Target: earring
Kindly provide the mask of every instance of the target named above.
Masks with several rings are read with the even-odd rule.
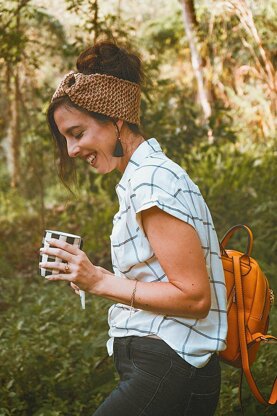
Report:
[[[113,154],[114,157],[122,157],[124,155],[123,150],[122,143],[121,145],[120,137],[117,138],[117,139],[115,148]]]
[[[122,157],[124,154],[122,144],[121,142],[119,129],[116,123],[114,121],[113,123],[116,128],[118,136],[116,141],[116,145],[113,154],[114,157]]]

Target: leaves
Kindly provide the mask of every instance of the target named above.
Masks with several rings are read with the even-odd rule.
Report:
[[[4,301],[13,303],[12,310],[0,317],[5,320],[5,330],[1,337],[0,359],[1,363],[0,380],[0,400],[2,407],[11,410],[13,414],[23,415],[36,414],[45,414],[54,407],[61,414],[81,414],[86,406],[87,411],[92,411],[95,405],[93,397],[93,391],[101,389],[103,383],[105,392],[113,386],[113,371],[110,360],[97,368],[98,363],[106,353],[105,343],[107,336],[106,313],[100,319],[96,312],[98,299],[88,299],[85,313],[81,310],[79,297],[73,294],[69,287],[49,284],[39,277],[32,282],[28,282],[24,279],[15,278],[4,286]],[[108,302],[100,300],[102,311],[108,308]],[[21,299],[15,296],[14,287],[22,294]],[[97,375],[97,381],[93,378]],[[103,391],[100,398],[103,399]]]

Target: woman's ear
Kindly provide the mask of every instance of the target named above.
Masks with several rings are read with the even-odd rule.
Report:
[[[116,121],[115,124],[117,125],[119,132],[120,132],[124,122],[125,121],[120,119]]]

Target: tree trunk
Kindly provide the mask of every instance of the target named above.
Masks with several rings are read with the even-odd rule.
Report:
[[[12,91],[12,96],[10,99],[10,123],[8,131],[8,163],[10,174],[10,181],[11,187],[15,188],[18,187],[20,176],[20,130],[19,103],[20,99],[19,86],[19,72],[18,65],[16,65],[13,78],[11,87]]]
[[[94,37],[94,43],[95,43],[97,39],[99,34],[98,25],[98,13],[99,9],[98,0],[94,0],[93,4],[91,5],[93,10],[93,19]]]
[[[199,101],[203,111],[205,119],[208,120],[211,115],[211,106],[208,99],[208,94],[205,87],[204,82],[204,76],[203,71],[202,60],[197,48],[197,43],[196,28],[197,22],[193,0],[181,0],[182,9],[183,13],[184,26],[190,49],[192,66],[197,83]]]
[[[117,18],[119,22],[121,19],[121,0],[118,0],[117,5]]]
[[[20,177],[20,97],[19,68],[19,60],[13,65],[14,69],[12,70],[10,65],[8,62],[8,72],[9,81],[7,81],[7,89],[10,88],[10,95],[8,99],[9,107],[8,112],[9,118],[8,123],[9,123],[7,140],[8,144],[7,155],[8,168],[10,172],[10,183],[12,188],[18,188]],[[25,7],[30,0],[22,0],[18,5],[15,17],[16,26],[15,27],[15,34],[20,37],[20,23],[21,25],[20,17],[21,9]],[[16,56],[19,57],[21,53],[17,44]]]

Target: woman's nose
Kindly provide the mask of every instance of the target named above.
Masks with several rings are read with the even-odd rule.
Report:
[[[68,141],[67,144],[67,148],[69,157],[76,157],[78,156],[80,152],[80,148],[78,144],[78,143],[71,141],[73,142]]]

